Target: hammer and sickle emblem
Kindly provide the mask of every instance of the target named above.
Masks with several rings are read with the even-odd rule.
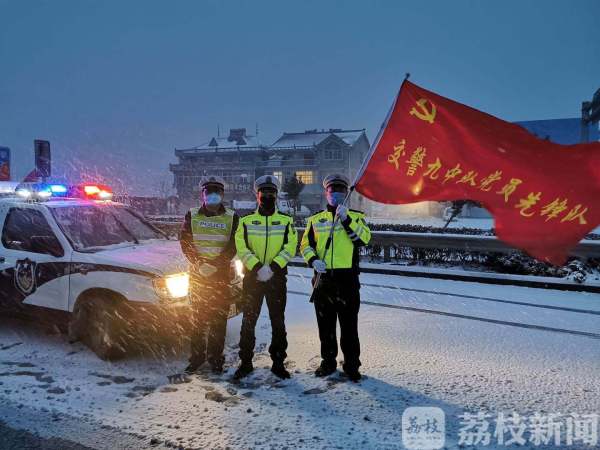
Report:
[[[435,104],[426,98],[423,98],[416,101],[417,107],[413,107],[410,111],[410,115],[413,115],[422,120],[433,124],[435,119],[437,110]],[[427,103],[431,104],[431,109],[427,109]]]

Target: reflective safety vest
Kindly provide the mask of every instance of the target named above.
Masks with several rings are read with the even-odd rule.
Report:
[[[268,265],[274,262],[283,269],[291,259],[295,256],[298,242],[297,234],[291,216],[280,213],[276,210],[272,216],[264,216],[256,212],[241,218],[235,237],[237,255],[248,270],[252,270],[258,263]]]
[[[330,245],[325,255],[325,248],[333,223],[333,214],[326,209],[308,218],[306,228],[302,238],[300,249],[302,255],[306,262],[310,263],[315,259],[323,260],[326,264],[327,269],[346,269],[353,268],[353,264],[358,264],[358,255],[354,256],[355,248],[355,242],[364,245],[369,244],[371,233],[365,221],[365,215],[361,211],[348,210],[348,232],[338,219]]]
[[[224,214],[212,216],[207,216],[200,213],[200,208],[191,208],[191,228],[193,236],[193,243],[199,255],[204,258],[213,259],[219,256],[229,241],[231,237],[233,223],[234,211],[226,208]]]

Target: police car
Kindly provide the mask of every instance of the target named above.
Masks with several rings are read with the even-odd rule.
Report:
[[[90,184],[78,186],[52,185],[35,183],[18,186],[12,196],[0,198],[0,306],[5,311],[17,311],[39,319],[44,313],[59,323],[68,324],[69,340],[82,340],[102,359],[112,359],[125,355],[127,340],[138,331],[151,331],[165,321],[172,329],[189,317],[188,289],[189,285],[188,264],[177,241],[172,240],[127,206],[112,201],[112,192],[105,186]]]

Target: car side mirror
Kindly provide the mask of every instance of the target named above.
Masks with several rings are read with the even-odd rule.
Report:
[[[55,257],[60,257],[64,256],[64,251],[61,244],[55,236],[51,235],[47,236],[46,235],[42,236],[31,236],[31,251],[37,253],[49,254]]]

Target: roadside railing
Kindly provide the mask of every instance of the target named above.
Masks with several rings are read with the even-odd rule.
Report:
[[[476,252],[509,254],[515,252],[514,248],[502,242],[494,236],[479,236],[475,235],[406,232],[384,231],[372,231],[371,246],[379,245],[383,251],[384,262],[389,262],[391,258],[391,248],[406,247],[428,249],[444,249]],[[571,255],[585,259],[600,257],[600,241],[590,240],[583,240],[572,250]]]
[[[493,236],[488,236],[442,233],[428,233],[385,231],[372,231],[371,247],[379,247],[383,254],[383,262],[390,262],[393,249],[405,248],[432,249],[443,249],[484,253],[512,254],[516,250]],[[600,258],[600,240],[583,240],[571,251],[572,255],[583,259]],[[166,217],[148,217],[149,221],[158,228],[171,236],[177,236],[181,227],[181,217]],[[299,242],[304,230],[299,230]]]

